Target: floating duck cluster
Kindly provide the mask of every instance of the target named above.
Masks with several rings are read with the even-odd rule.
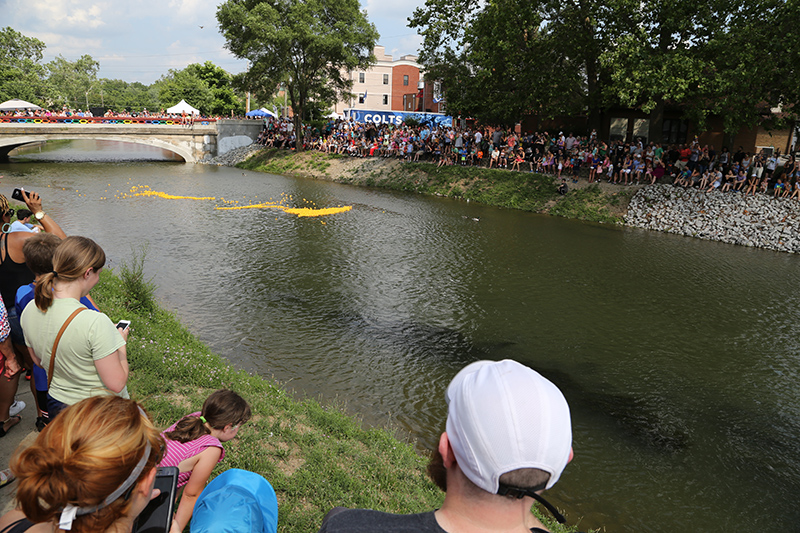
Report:
[[[176,195],[153,190],[148,186],[133,185],[128,192],[115,195],[116,198],[121,199],[136,197],[156,197],[171,200],[184,200],[217,201],[216,210],[261,209],[278,209],[290,214],[300,217],[315,217],[335,214],[351,210],[353,206],[344,206],[317,208],[313,201],[302,199],[303,202],[312,207],[292,207],[295,202],[293,195],[282,194],[279,200],[275,201],[271,198],[266,202],[259,202],[242,205],[239,200],[230,200],[223,197],[200,197]],[[257,200],[258,196],[253,197]]]

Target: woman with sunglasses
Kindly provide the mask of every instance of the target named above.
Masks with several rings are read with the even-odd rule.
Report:
[[[17,508],[0,517],[0,533],[47,533],[68,530],[74,533],[130,533],[135,519],[158,493],[153,491],[157,465],[161,458],[164,442],[143,410],[135,402],[114,396],[101,396],[83,400],[68,408],[39,435],[33,445],[16,454],[11,460],[11,469],[19,481],[16,498]]]
[[[18,368],[24,363],[28,368],[32,367],[25,344],[24,338],[20,324],[20,319],[14,306],[16,292],[19,288],[32,282],[35,275],[27,268],[22,248],[24,243],[36,234],[28,231],[10,231],[14,210],[10,208],[7,198],[0,193],[0,217],[1,221],[0,234],[0,294],[4,302],[11,330],[10,338],[14,351],[6,356],[16,360],[10,362]],[[47,232],[63,238],[65,234],[58,224],[47,214],[43,211],[42,200],[36,192],[19,191],[28,208]],[[16,391],[20,373],[8,376],[3,384],[3,391]],[[6,420],[10,417],[5,405],[6,396],[2,395],[3,399],[0,403],[0,420]],[[5,423],[1,429],[6,430],[11,427]],[[31,387],[35,397],[32,381]]]

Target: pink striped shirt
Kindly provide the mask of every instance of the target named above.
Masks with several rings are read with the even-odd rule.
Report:
[[[159,465],[163,467],[170,466],[179,467],[179,464],[184,460],[199,454],[207,448],[213,446],[219,447],[222,451],[218,462],[224,458],[225,452],[221,442],[215,437],[209,434],[200,437],[189,442],[183,443],[169,439],[165,434],[174,430],[178,421],[162,433],[166,443],[166,451]],[[192,471],[188,471],[179,473],[177,488],[183,487],[188,481]],[[201,412],[196,412],[187,416],[199,416]]]

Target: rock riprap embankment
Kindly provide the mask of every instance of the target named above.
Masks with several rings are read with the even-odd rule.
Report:
[[[644,187],[632,198],[624,222],[630,226],[667,232],[705,239],[794,253],[800,252],[800,202],[786,198],[776,198],[762,193],[746,196],[737,192],[706,192],[695,189],[686,189],[669,185],[654,185]]]
[[[223,154],[202,162],[204,164],[220,166],[233,166],[247,159],[251,154],[264,148],[262,145],[256,144],[251,144],[233,149]]]

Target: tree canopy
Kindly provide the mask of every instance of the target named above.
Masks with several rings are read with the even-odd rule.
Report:
[[[88,55],[84,55],[76,61],[69,61],[60,55],[46,65],[49,72],[48,87],[48,97],[54,103],[62,103],[67,105],[87,108],[90,106],[89,93],[98,86],[97,74],[100,64]]]
[[[241,87],[254,93],[260,99],[266,101],[273,95],[281,82],[285,83],[294,113],[298,149],[302,148],[301,120],[306,117],[310,102],[329,103],[348,94],[353,85],[346,73],[353,70],[368,68],[375,60],[373,49],[378,38],[378,32],[360,9],[358,0],[228,0],[219,6],[217,16],[227,47],[233,54],[250,62],[250,69],[237,80]]]
[[[639,109],[651,115],[651,137],[660,130],[666,105],[680,109],[702,127],[710,115],[721,116],[728,133],[760,122],[775,106],[793,114],[800,100],[797,67],[800,56],[800,42],[792,38],[800,10],[799,0],[702,0],[693,3],[682,0],[497,0],[429,0],[409,18],[410,26],[417,29],[424,39],[420,59],[428,73],[442,81],[449,112],[463,112],[491,124],[511,124],[528,112],[546,116],[586,112],[590,127],[598,127],[602,113],[617,106]]]
[[[232,110],[236,114],[244,114],[244,104],[240,94],[235,91],[232,85],[233,77],[225,70],[209,61],[207,61],[203,64],[196,63],[188,65],[185,70],[190,74],[203,81],[209,89],[211,100],[209,110],[210,114],[224,116],[230,114]]]
[[[31,101],[38,100],[46,74],[45,67],[41,64],[45,43],[37,39],[25,36],[9,27],[5,27],[0,32],[0,102],[16,98]]]

